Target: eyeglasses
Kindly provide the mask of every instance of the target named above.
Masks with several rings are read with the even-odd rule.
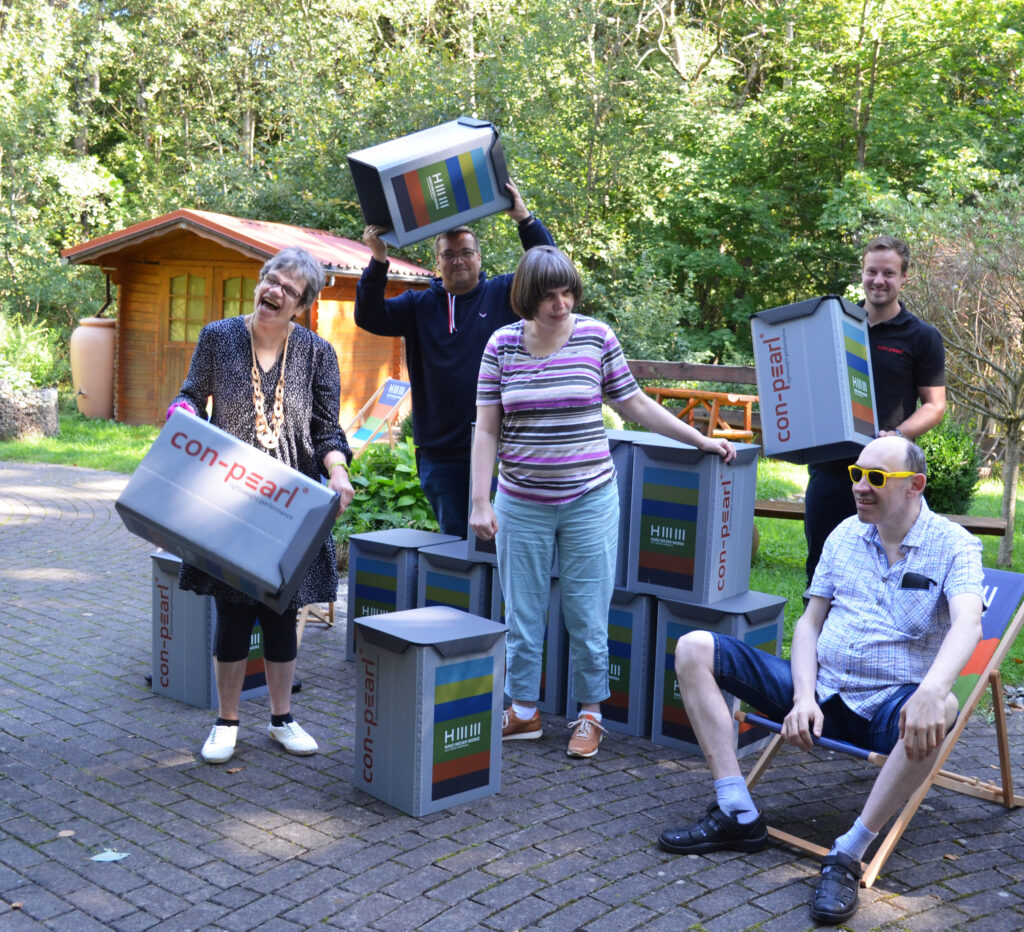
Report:
[[[302,295],[292,287],[283,283],[272,274],[265,274],[261,280],[270,286],[280,289],[285,295],[285,296],[293,301],[299,301]]]
[[[903,471],[889,472],[878,469],[870,469],[866,470],[856,465],[849,465],[848,469],[851,480],[854,484],[858,484],[865,475],[870,486],[877,488],[883,488],[888,478],[900,478],[913,476],[918,474],[912,471]]]
[[[439,254],[439,259],[445,263],[449,263],[453,262],[457,259],[468,262],[477,254],[477,250],[469,249],[464,249],[458,251],[448,250],[444,251]]]

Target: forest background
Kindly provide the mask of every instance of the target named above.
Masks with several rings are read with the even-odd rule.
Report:
[[[458,0],[123,0],[0,0],[0,324],[47,329],[59,351],[76,319],[97,312],[105,297],[101,271],[59,265],[60,249],[183,206],[326,229],[358,239],[364,225],[345,157],[349,152],[469,113],[496,122],[512,173],[528,201],[585,273],[585,310],[614,324],[630,357],[750,364],[750,313],[822,293],[858,293],[859,249],[871,236],[885,231],[910,240],[918,259],[909,294],[914,309],[940,326],[949,347],[954,414],[984,434],[1001,431],[1011,440],[1013,483],[1024,402],[1024,273],[1020,167],[1024,153],[1024,4],[1019,0]],[[513,268],[520,249],[512,224],[502,217],[481,223],[485,269]],[[420,244],[403,254],[430,266],[430,245]]]

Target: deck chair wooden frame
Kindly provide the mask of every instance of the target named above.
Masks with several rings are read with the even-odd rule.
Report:
[[[861,886],[872,887],[879,873],[932,786],[936,785],[1012,808],[1024,805],[1024,797],[1014,793],[1000,666],[1024,625],[1024,604],[1018,605],[1024,592],[1024,574],[986,569],[982,640],[953,687],[960,701],[960,713],[954,726],[946,736],[930,772],[896,817],[871,860],[862,864]],[[991,690],[1000,768],[1000,783],[992,783],[942,769],[986,689]],[[779,733],[781,726],[758,715],[740,710],[734,716],[742,723],[768,729],[776,733],[745,778],[748,788],[755,787],[785,742]],[[769,825],[768,834],[779,841],[820,859],[828,854],[829,849]],[[822,738],[815,742],[821,746],[858,757],[881,768],[888,755],[871,752],[844,742]]]
[[[355,459],[377,439],[386,437],[390,447],[394,445],[393,431],[398,417],[411,394],[410,383],[397,379],[389,378],[378,388],[363,406],[345,429]],[[401,397],[393,404],[381,403],[388,391],[402,390]],[[358,436],[365,424],[372,419],[376,419],[377,423],[370,427],[366,436]]]

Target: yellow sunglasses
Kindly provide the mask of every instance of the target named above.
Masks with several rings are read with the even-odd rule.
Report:
[[[918,474],[912,471],[903,471],[889,472],[877,469],[864,469],[856,465],[849,465],[848,469],[851,481],[855,484],[860,482],[865,475],[870,486],[877,488],[883,488],[888,478],[900,478],[913,476]]]

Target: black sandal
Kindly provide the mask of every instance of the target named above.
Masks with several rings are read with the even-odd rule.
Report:
[[[814,920],[822,923],[835,925],[850,918],[857,912],[860,880],[862,871],[860,862],[838,851],[834,851],[824,859],[821,876],[815,889],[811,907],[811,915]]]

